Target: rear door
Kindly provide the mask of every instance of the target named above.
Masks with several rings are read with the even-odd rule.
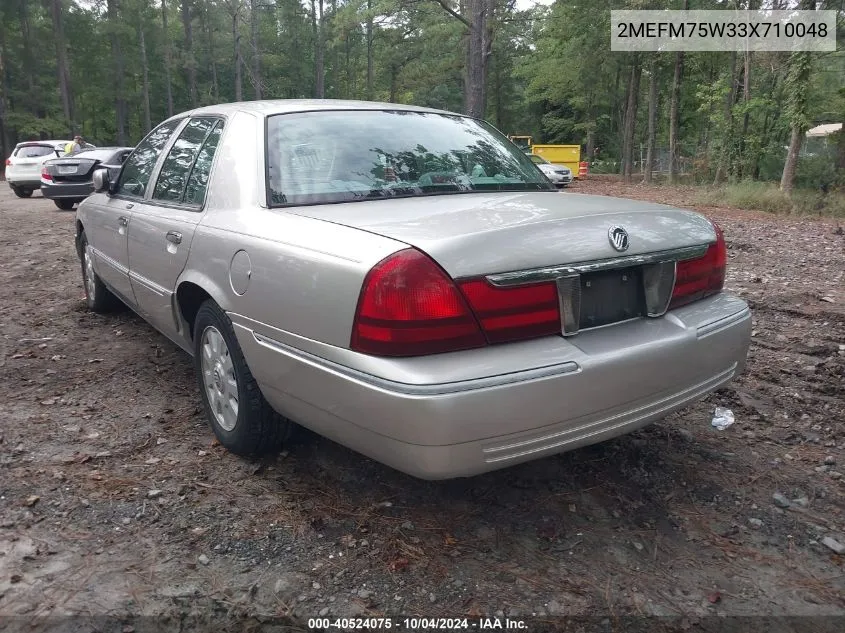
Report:
[[[127,159],[118,179],[116,191],[112,196],[94,195],[87,199],[84,208],[85,215],[84,224],[87,237],[93,252],[96,271],[106,284],[130,304],[136,304],[129,278],[128,237],[132,216],[135,208],[143,203],[155,167],[166,145],[183,120],[165,122],[155,129],[141,142]]]
[[[132,288],[142,314],[163,333],[175,337],[179,334],[173,298],[177,280],[186,264],[191,243],[196,227],[202,216],[207,185],[214,156],[224,129],[224,119],[211,116],[190,118],[168,151],[156,178],[154,188],[146,200],[134,210],[128,244],[130,277]]]

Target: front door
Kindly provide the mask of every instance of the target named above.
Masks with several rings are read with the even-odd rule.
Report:
[[[86,202],[86,233],[95,269],[99,277],[125,302],[130,305],[135,305],[128,274],[128,228],[134,207],[137,203],[127,199],[111,197],[101,194],[95,194]]]
[[[182,121],[176,120],[165,122],[156,128],[141,141],[126,159],[112,195],[94,194],[85,205],[85,228],[94,261],[95,270],[105,283],[128,304],[136,305],[137,301],[132,290],[129,274],[128,239],[134,213],[142,206],[149,182],[162,151]]]
[[[206,188],[215,151],[223,131],[223,120],[215,117],[196,117],[189,120],[170,149],[161,166],[151,195],[135,209],[128,243],[130,282],[140,310],[144,317],[164,333],[174,338],[180,333],[174,297],[177,281],[186,264],[195,229],[202,216]]]

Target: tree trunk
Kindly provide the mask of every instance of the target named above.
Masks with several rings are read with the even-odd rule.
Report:
[[[139,16],[139,25],[138,29],[139,37],[139,44],[141,56],[142,68],[142,93],[144,120],[144,125],[143,134],[145,135],[152,129],[149,84],[149,69],[143,25],[143,18]]]
[[[595,132],[592,128],[587,131],[586,142],[586,157],[588,162],[592,162],[595,156]]]
[[[740,138],[740,156],[738,176],[741,178],[747,175],[751,162],[747,155],[747,146],[746,141],[750,123],[750,117],[749,106],[750,102],[751,70],[751,51],[746,51],[744,55],[743,88],[743,102],[745,106],[745,111],[743,117],[742,132]]]
[[[398,77],[399,69],[395,65],[391,65],[390,74],[390,82],[388,102],[395,103],[396,101],[398,90]]]
[[[347,99],[353,98],[354,92],[353,74],[351,60],[351,51],[350,32],[347,30],[344,40],[345,64],[345,89],[344,87],[343,97]]]
[[[679,123],[679,110],[680,90],[683,76],[684,56],[684,51],[677,51],[675,58],[674,72],[670,100],[669,145],[669,182],[673,184],[677,181],[679,150],[678,145]],[[682,10],[688,10],[688,0],[684,0]]]
[[[169,36],[166,0],[161,0],[162,23],[164,50],[165,81],[166,89],[167,114],[168,118],[174,115],[174,107],[172,91],[171,62],[171,57]]]
[[[485,113],[486,97],[487,41],[488,0],[468,0],[469,20],[468,57],[467,61],[466,80],[467,85],[465,111],[470,117],[483,118]]]
[[[791,192],[793,188],[799,153],[802,144],[804,132],[797,126],[793,126],[791,133],[790,142],[780,185],[780,190],[788,194]]]
[[[64,116],[72,132],[77,132],[74,120],[74,107],[71,86],[66,42],[64,32],[62,0],[51,0],[50,6],[57,58],[57,70],[59,87],[62,103]]]
[[[845,128],[843,128],[835,135],[837,151],[837,169],[845,175]]]
[[[117,32],[117,27],[119,19],[118,13],[119,9],[118,0],[107,0],[107,14],[111,29],[110,35],[112,56],[115,64],[115,75],[114,79],[115,93],[116,141],[118,145],[126,145],[126,132],[128,109],[124,88],[124,63],[120,39]]]
[[[805,132],[809,128],[808,107],[808,82],[811,66],[810,54],[806,52],[791,53],[788,75],[788,87],[787,110],[790,121],[791,132],[790,143],[780,185],[780,189],[786,193],[792,193],[799,154]]]
[[[714,180],[714,185],[719,183],[726,174],[731,170],[731,166],[733,162],[734,125],[733,108],[736,99],[738,78],[737,77],[737,51],[731,52],[730,79],[730,86],[725,99],[723,116],[724,120],[724,125],[722,142],[722,146],[716,168]]]
[[[621,80],[622,64],[616,64],[616,70],[613,90],[611,96],[611,113],[618,113],[617,116],[611,116],[610,132],[612,137],[618,138],[622,127],[624,113],[624,109],[619,102],[619,97]]]
[[[208,18],[208,3],[206,2],[200,12],[200,25],[206,44],[206,54],[211,72],[212,84],[212,96],[215,103],[219,102],[219,86],[216,61],[215,56],[213,35],[209,29]]]
[[[366,99],[372,101],[374,98],[374,67],[373,44],[373,17],[371,12],[372,8],[372,0],[367,0],[367,7],[366,34],[367,62]]]
[[[6,114],[8,107],[7,97],[9,93],[9,88],[5,65],[8,57],[6,48],[5,31],[4,25],[0,24],[0,153],[4,157],[8,156],[11,152],[10,143],[6,121]]]
[[[258,41],[258,8],[256,0],[250,0],[250,34],[252,53],[252,69],[255,99],[260,101],[263,97],[263,94],[260,59],[260,49]]]
[[[810,125],[809,114],[809,79],[812,66],[812,60],[810,52],[794,52],[790,55],[786,80],[785,91],[787,95],[786,110],[789,120],[791,131],[789,147],[781,179],[780,188],[784,193],[790,194],[793,188],[799,155],[804,136]],[[815,0],[802,0],[798,8],[805,10],[811,10],[815,8]]]
[[[330,14],[332,17],[332,30],[328,33],[329,37],[331,54],[331,63],[328,75],[329,79],[327,82],[327,94],[334,98],[338,98],[339,94],[340,74],[339,49],[336,43],[336,34],[333,30],[337,13],[337,0],[330,0]]]
[[[242,63],[241,58],[239,26],[239,7],[236,2],[232,12],[232,26],[233,48],[234,71],[235,93],[235,101],[238,102],[243,100]]]
[[[181,5],[181,14],[183,26],[185,43],[185,56],[184,65],[189,92],[191,107],[196,107],[197,103],[197,81],[196,62],[194,58],[193,47],[193,36],[191,6],[190,0],[182,0]]]
[[[324,59],[325,55],[324,32],[324,17],[323,12],[324,4],[324,0],[319,0],[319,14],[317,11],[317,1],[311,0],[312,12],[312,25],[314,33],[315,49],[315,98],[321,99],[325,98],[325,76]]]
[[[37,72],[34,66],[34,59],[32,51],[33,38],[31,33],[29,13],[29,0],[20,0],[20,12],[21,36],[23,48],[22,55],[22,65],[27,84],[27,91],[28,109],[40,118],[44,116],[44,111],[42,101],[36,93],[35,77]]]
[[[631,73],[628,84],[627,99],[623,130],[623,145],[622,168],[624,179],[626,183],[631,183],[632,169],[634,137],[636,125],[636,116],[638,104],[638,98],[641,70],[639,59],[635,57],[632,62]]]
[[[644,182],[651,183],[655,159],[656,133],[656,117],[658,101],[657,70],[657,65],[656,60],[653,60],[650,67],[649,88],[648,129],[647,146],[647,152],[645,164],[643,169],[644,173]]]

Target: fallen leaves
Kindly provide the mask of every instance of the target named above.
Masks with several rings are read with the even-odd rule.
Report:
[[[393,560],[389,565],[389,569],[394,572],[398,572],[405,571],[408,569],[410,563],[408,559],[403,557],[400,557]]]

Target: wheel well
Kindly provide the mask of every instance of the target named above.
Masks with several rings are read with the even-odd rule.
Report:
[[[195,320],[198,311],[203,302],[212,297],[200,286],[191,282],[184,282],[178,287],[176,295],[177,303],[181,314],[188,326],[192,339]]]

